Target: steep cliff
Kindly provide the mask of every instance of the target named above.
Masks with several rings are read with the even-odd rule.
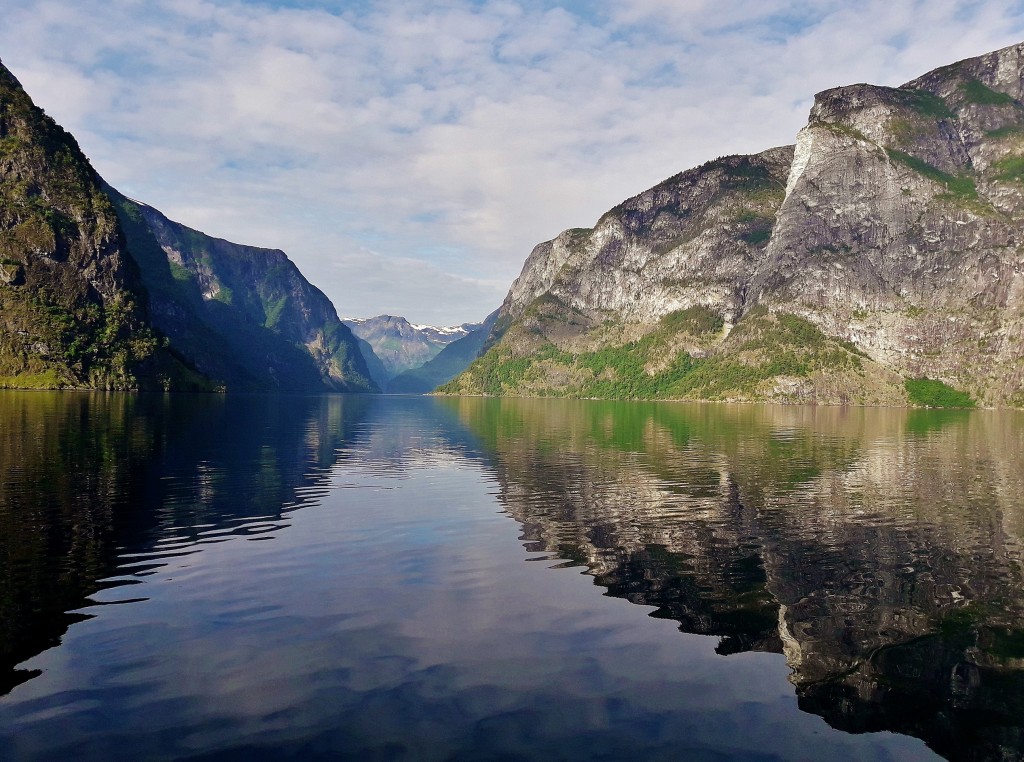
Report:
[[[1024,71],[1021,45],[939,69],[897,89],[860,85],[827,91],[817,95],[808,126],[798,135],[795,159],[766,260],[750,287],[755,301],[774,310],[787,309],[807,317],[828,333],[851,340],[874,358],[904,375],[938,377],[991,403],[1024,404],[1024,271],[1021,232],[1024,214],[1024,107],[1019,101]]]
[[[35,106],[12,74],[0,64],[0,387],[231,390],[376,391],[353,336],[339,319],[329,300],[308,282],[282,252],[238,245],[212,238],[167,219],[155,209],[127,199],[102,181],[71,136]]]
[[[8,70],[0,64],[0,386],[130,388],[140,385],[140,376],[152,375],[159,353],[156,338],[148,329],[141,282],[120,233],[116,214],[95,173],[72,136],[36,107]]]
[[[898,88],[854,85],[820,93],[795,145],[745,157],[726,157],[674,177],[607,212],[593,229],[573,229],[534,249],[504,303],[484,356],[444,390],[465,393],[740,399],[835,403],[892,404],[943,402],[1024,405],[1024,257],[1019,234],[1024,217],[1024,44],[939,69]]]
[[[153,208],[127,198],[108,187],[148,292],[153,323],[196,368],[228,389],[316,391],[377,391],[353,335],[339,318],[329,299],[303,277],[297,268],[282,251],[237,244],[205,235],[171,220]]]

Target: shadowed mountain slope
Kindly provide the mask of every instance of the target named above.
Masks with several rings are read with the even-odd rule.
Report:
[[[0,68],[0,386],[38,388],[153,388],[199,390],[377,391],[351,333],[340,321],[331,302],[303,276],[283,252],[240,245],[210,237],[172,221],[151,207],[128,199],[102,181],[72,137],[36,107],[9,70]]]

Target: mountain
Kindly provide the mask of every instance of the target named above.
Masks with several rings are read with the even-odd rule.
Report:
[[[499,314],[495,311],[473,330],[444,347],[436,356],[419,367],[407,370],[391,379],[387,386],[387,391],[391,393],[428,393],[459,375],[482,353],[486,341]],[[463,324],[463,328],[472,324]]]
[[[74,138],[36,107],[9,71],[0,64],[0,386],[123,388],[137,386],[144,376],[154,383],[165,373],[183,378],[189,374],[162,346],[149,327],[140,275],[120,233],[116,214],[97,174],[90,166]]]
[[[152,322],[197,369],[231,389],[315,391],[375,391],[367,366],[349,329],[342,323],[327,296],[310,284],[282,251],[241,245],[206,235],[170,220],[154,208],[127,198],[109,188],[130,248],[135,257],[149,294]]]
[[[269,391],[377,391],[356,342],[325,295],[309,284],[283,252],[240,245],[210,237],[170,220],[156,210],[122,195],[101,180],[72,137],[34,105],[10,71],[0,65],[0,332],[0,386],[48,388],[144,388]]]
[[[756,400],[842,404],[1024,405],[1024,240],[1024,46],[1020,44],[941,68],[897,88],[861,84],[820,92],[794,146],[719,159],[674,177],[608,211],[592,229],[572,229],[534,249],[502,306],[482,357],[443,390],[464,393]]]
[[[467,323],[451,327],[440,327],[412,324],[403,317],[381,315],[376,317],[363,319],[349,318],[343,321],[358,338],[369,344],[375,356],[380,360],[384,370],[384,383],[375,378],[381,387],[385,388],[392,378],[408,370],[419,367],[435,357],[443,348],[480,328],[482,324]]]
[[[386,387],[390,378],[388,371],[380,359],[375,353],[372,346],[366,341],[353,334],[360,352],[366,364],[369,376],[377,387],[383,391]]]

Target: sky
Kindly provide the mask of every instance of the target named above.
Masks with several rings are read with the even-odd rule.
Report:
[[[448,325],[479,320],[499,306],[533,246],[570,227],[591,227],[605,210],[672,175],[722,155],[754,152],[793,142],[818,91],[859,81],[895,86],[939,66],[1024,40],[1024,2],[952,0],[615,0],[611,2],[524,0],[264,0],[5,0],[0,27],[0,58],[43,109],[73,133],[99,173],[120,191],[197,230],[241,243],[283,249],[311,282],[328,294],[341,316],[402,315],[417,323]]]

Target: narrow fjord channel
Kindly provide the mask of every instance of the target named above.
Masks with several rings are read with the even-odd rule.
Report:
[[[0,392],[0,747],[10,759],[869,759],[1013,759],[1024,753],[1024,414],[1000,412],[420,397],[155,395]]]

